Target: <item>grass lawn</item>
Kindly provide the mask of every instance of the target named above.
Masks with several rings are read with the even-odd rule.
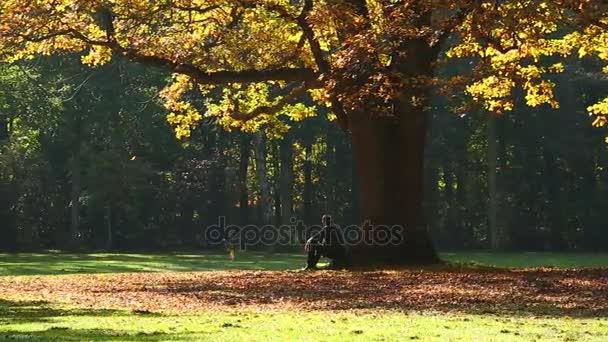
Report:
[[[223,341],[267,341],[372,340],[401,341],[410,340],[433,341],[532,341],[536,340],[559,341],[605,341],[608,337],[608,323],[607,319],[593,318],[577,319],[569,318],[509,317],[491,315],[414,313],[392,312],[293,312],[287,311],[260,313],[205,312],[194,314],[137,314],[126,311],[84,309],[39,305],[0,305],[0,340],[67,341],[188,341],[202,340]]]
[[[226,270],[287,270],[300,268],[305,262],[304,256],[300,254],[281,254],[277,255],[255,252],[239,253],[236,260],[232,261],[227,253],[177,254],[107,254],[103,253],[89,254],[44,253],[36,254],[29,253],[19,254],[0,254],[0,276],[37,275],[52,275],[86,273],[169,272],[207,271]]]
[[[403,270],[375,272],[291,272],[304,264],[304,256],[297,254],[240,253],[234,262],[225,254],[167,255],[130,254],[65,254],[57,253],[0,255],[0,341],[192,341],[201,340],[220,341],[357,340],[488,341],[608,341],[608,269],[582,271],[560,270],[486,270],[465,265],[476,265],[523,268],[547,266],[561,268],[608,267],[608,254],[513,253],[459,252],[441,254],[445,260],[465,264],[457,270]]]
[[[304,266],[305,258],[303,254],[273,254],[253,252],[238,253],[237,259],[233,262],[226,253],[179,254],[87,254],[45,253],[0,254],[0,276],[37,275],[51,275],[85,273],[163,272],[211,271],[222,270],[294,270]],[[471,252],[446,252],[441,254],[443,260],[472,266],[477,265],[510,268],[548,267],[567,268],[594,267],[608,267],[608,254],[588,254],[531,252],[509,253]]]

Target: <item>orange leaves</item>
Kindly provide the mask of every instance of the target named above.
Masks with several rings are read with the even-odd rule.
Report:
[[[591,114],[596,116],[596,117],[592,124],[595,127],[604,127],[608,125],[608,97],[600,102],[589,107],[587,109]],[[606,141],[608,142],[608,137]]]
[[[608,125],[608,121],[606,117],[607,116],[602,115],[601,116],[597,116],[595,120],[593,121],[592,125],[595,127],[602,127],[606,126],[607,123]]]
[[[0,278],[0,299],[13,299],[22,298],[97,307],[152,311],[190,311],[214,309],[227,310],[232,309],[262,311],[292,309],[316,310],[391,309],[401,310],[434,311],[529,313],[568,315],[587,314],[608,315],[608,273],[605,269],[573,270],[544,269],[540,270],[405,270],[369,271],[368,272],[322,271],[312,273],[292,272],[261,272],[249,271],[182,273],[148,273],[101,275],[85,275],[53,277]]]

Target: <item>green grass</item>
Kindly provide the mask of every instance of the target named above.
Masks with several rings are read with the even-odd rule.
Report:
[[[235,261],[230,260],[229,256],[225,253],[179,254],[75,254],[53,253],[0,254],[0,276],[73,274],[82,273],[162,272],[234,270],[285,270],[301,268],[305,263],[304,254],[272,254],[256,252],[241,252]],[[588,267],[608,267],[608,254],[543,253],[501,253],[479,252],[458,252],[456,253],[442,253],[442,259],[452,262],[476,265],[503,267],[554,267],[565,268]]]
[[[37,275],[52,275],[86,273],[115,273],[138,272],[177,272],[227,270],[287,270],[302,267],[305,262],[304,256],[300,254],[272,254],[256,252],[238,253],[237,260],[232,261],[227,253],[177,254],[80,254],[48,253],[0,254],[0,276]]]
[[[608,337],[608,321],[604,318],[563,318],[507,317],[490,315],[384,312],[294,312],[248,313],[212,312],[180,315],[140,314],[124,311],[83,309],[35,304],[0,303],[0,340],[57,341],[191,341],[202,340],[225,341],[289,341],[293,340],[308,341],[393,340],[452,341],[531,341],[536,340],[559,341],[606,341]]]
[[[497,253],[493,252],[446,252],[441,254],[442,258],[450,262],[507,268],[526,268],[545,267],[568,268],[585,268],[608,267],[608,253],[563,253],[541,252],[509,252],[505,253],[501,252]]]

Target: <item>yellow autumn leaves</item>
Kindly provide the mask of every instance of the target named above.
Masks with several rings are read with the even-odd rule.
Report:
[[[315,59],[301,27],[302,4],[287,0],[178,0],[162,2],[150,0],[24,1],[7,0],[0,3],[0,55],[9,62],[34,56],[66,52],[83,53],[82,62],[92,66],[108,63],[114,52],[104,42],[109,36],[98,9],[105,6],[111,10],[114,39],[122,47],[143,56],[158,57],[176,64],[185,63],[203,72],[307,68],[318,71]],[[476,4],[452,29],[453,34],[446,44],[448,58],[465,60],[471,63],[471,78],[459,75],[467,93],[490,111],[508,111],[514,108],[513,93],[522,88],[527,105],[558,107],[551,75],[564,72],[565,66],[557,61],[567,56],[590,57],[608,61],[608,13],[578,13],[594,2],[585,0],[521,1],[438,1],[420,2],[421,7],[433,14],[429,24],[417,24],[407,15],[399,17],[400,32],[411,38],[425,35],[434,36],[443,29],[438,23],[448,23],[459,9]],[[311,87],[303,98],[266,111],[249,120],[235,119],[234,114],[245,116],[259,108],[276,107],[293,86],[279,82],[237,83],[210,86],[197,84],[187,76],[177,74],[160,95],[169,113],[167,120],[175,129],[177,138],[187,138],[204,117],[214,117],[224,128],[252,131],[267,127],[272,135],[280,135],[289,128],[289,123],[316,115],[319,108],[331,106],[331,95],[322,85]],[[367,0],[368,17],[360,15],[347,3],[324,0],[315,0],[311,10],[305,17],[331,70],[335,68],[340,52],[353,43],[354,31],[367,29],[374,32],[374,39],[389,39],[388,32],[396,27],[388,14],[399,5],[409,9],[404,14],[417,14],[412,2]],[[594,126],[607,125],[608,98],[587,108],[596,118]],[[393,54],[381,53],[376,55],[383,67],[390,70]],[[359,66],[358,56],[347,56],[342,62]],[[412,79],[428,75],[408,75]],[[380,94],[382,87],[372,89]]]

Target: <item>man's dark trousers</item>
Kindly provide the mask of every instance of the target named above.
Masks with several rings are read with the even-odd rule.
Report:
[[[340,256],[342,248],[338,247],[332,248],[323,244],[315,243],[316,244],[311,244],[310,249],[308,252],[307,267],[312,268],[316,267],[317,264],[321,257],[324,256],[330,258],[336,258]]]

